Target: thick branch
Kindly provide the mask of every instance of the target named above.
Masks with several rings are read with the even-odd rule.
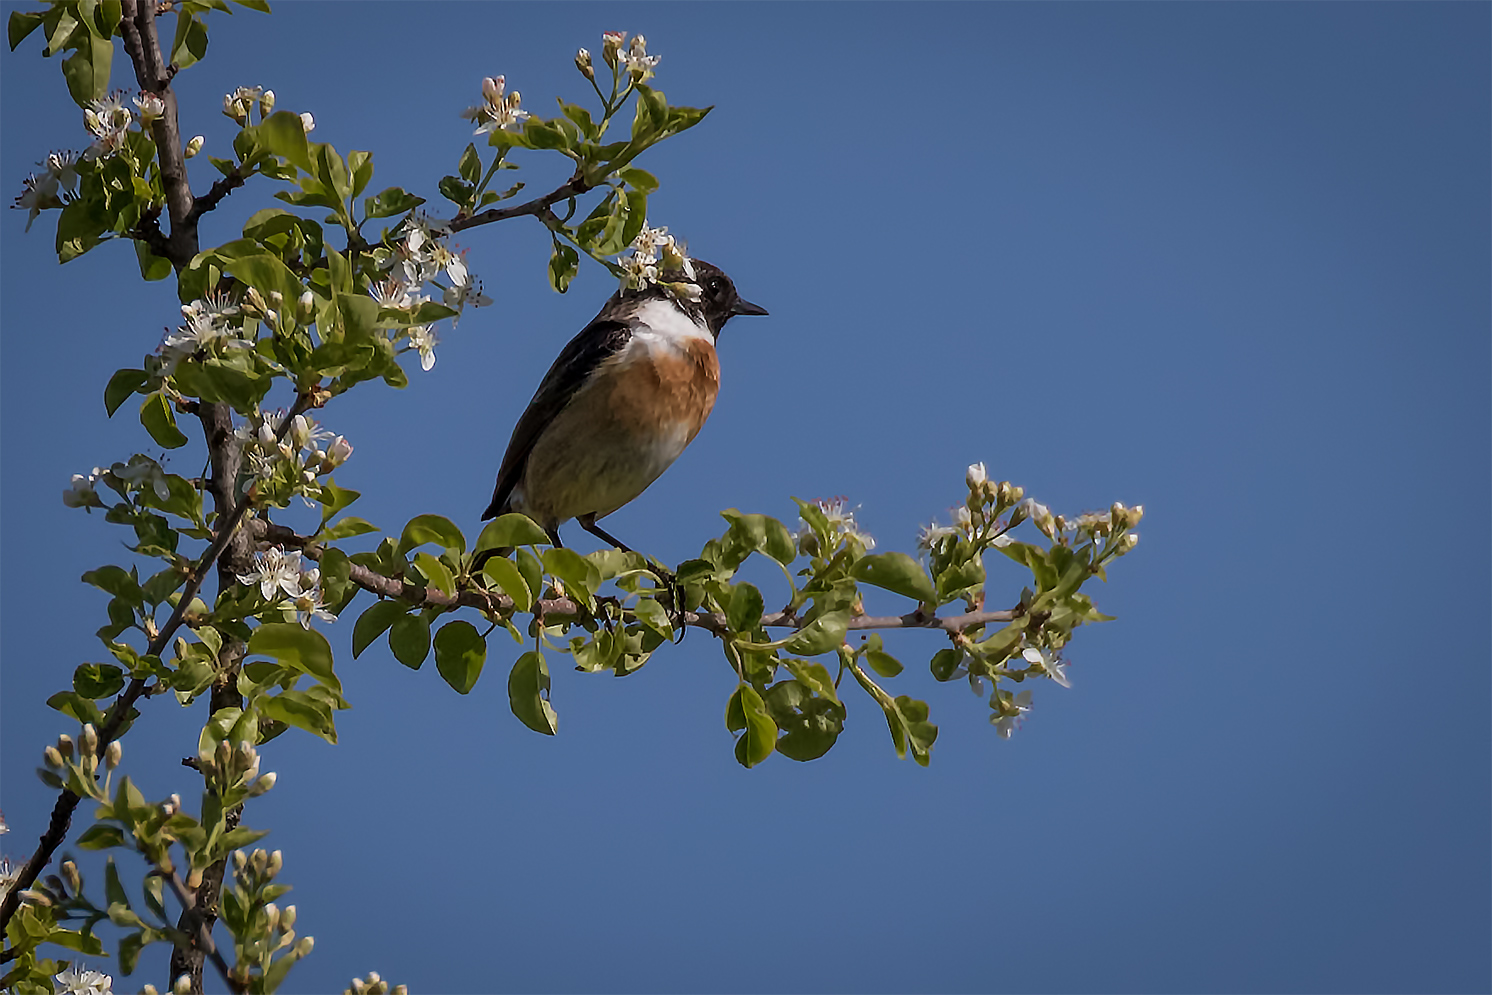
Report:
[[[223,980],[233,993],[242,993],[248,989],[234,977],[229,967],[212,938],[210,924],[199,919],[196,923],[197,928],[194,942],[197,949],[204,951],[206,955],[214,964]],[[191,910],[197,906],[201,893],[191,893],[174,870],[170,872],[157,871],[159,875],[167,882],[184,910]]]
[[[517,609],[511,598],[497,592],[478,590],[462,590],[452,597],[437,589],[421,587],[399,579],[388,577],[359,564],[351,563],[349,577],[359,587],[381,597],[397,598],[418,606],[448,608],[472,607],[493,618],[506,618]],[[942,616],[919,610],[899,616],[858,616],[848,621],[849,630],[871,630],[909,628],[933,629],[955,634],[980,625],[1011,622],[1021,615],[1018,610],[1009,609]],[[322,548],[285,528],[257,520],[250,528],[265,541],[303,548],[306,556],[319,561],[324,553]],[[589,614],[583,606],[568,598],[536,600],[533,612],[548,621],[560,622],[588,618]],[[685,611],[681,618],[683,625],[705,629],[717,635],[724,635],[728,630],[726,616],[721,613]],[[778,612],[764,615],[761,623],[764,627],[799,629],[806,623],[791,612]]]
[[[179,125],[177,100],[170,84],[175,69],[167,65],[161,51],[155,22],[156,5],[148,0],[123,0],[121,27],[125,47],[134,69],[137,83],[142,90],[157,94],[165,103],[165,112],[152,123],[152,137],[156,146],[166,204],[171,224],[164,251],[151,250],[169,260],[178,271],[185,267],[196,254],[198,247],[196,218],[192,215],[194,200],[188,181]]]

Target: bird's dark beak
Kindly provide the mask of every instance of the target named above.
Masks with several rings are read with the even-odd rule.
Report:
[[[738,297],[732,308],[731,315],[742,315],[765,316],[769,314],[767,310],[757,305],[744,300]]]

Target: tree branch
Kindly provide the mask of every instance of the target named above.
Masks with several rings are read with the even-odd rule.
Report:
[[[197,934],[195,939],[196,949],[203,951],[216,967],[224,982],[233,993],[242,993],[247,991],[247,987],[233,976],[232,972],[212,938],[209,924],[199,918],[196,922]],[[157,875],[164,879],[171,888],[185,913],[190,911],[196,907],[200,893],[193,893],[188,889],[174,870],[167,872],[157,867]]]
[[[211,544],[194,566],[175,608],[165,625],[148,645],[145,655],[159,655],[170,643],[172,637],[183,621],[190,604],[203,584],[208,570],[228,546],[252,501],[252,494],[245,494],[224,520]],[[0,905],[0,934],[4,931],[19,905],[19,893],[29,888],[66,838],[72,814],[81,799],[64,788],[54,806],[48,828],[39,839],[39,843]],[[98,733],[97,757],[102,759],[108,746],[118,735],[128,712],[146,690],[145,678],[134,678],[113,704]],[[314,395],[308,392],[299,396],[278,429],[277,438],[282,439],[288,432],[294,417],[313,405]],[[207,405],[216,409],[222,405]]]
[[[356,563],[349,563],[349,579],[360,588],[378,596],[400,599],[417,606],[447,608],[472,607],[493,618],[508,618],[516,611],[516,605],[509,596],[491,591],[466,589],[453,596],[437,589],[421,587],[400,579],[389,577]],[[940,616],[920,609],[906,614],[894,616],[860,616],[849,619],[848,630],[909,629],[915,628],[940,630],[953,634],[981,625],[1011,622],[1022,615],[1019,609],[980,611],[951,616]],[[297,534],[285,527],[257,519],[249,528],[263,541],[302,549],[306,556],[319,562],[325,551],[311,539]],[[568,598],[536,600],[534,613],[547,620],[562,621],[580,620],[591,616],[583,606]],[[718,636],[729,632],[726,617],[723,613],[684,611],[681,617],[683,625],[705,629]],[[776,612],[763,615],[761,626],[772,628],[801,629],[806,623],[792,612]]]
[[[592,189],[594,185],[586,181],[582,175],[578,173],[563,185],[548,193],[519,205],[503,208],[495,208],[464,218],[458,217],[447,224],[453,233],[482,225],[527,215],[539,216],[560,201],[578,196]]]

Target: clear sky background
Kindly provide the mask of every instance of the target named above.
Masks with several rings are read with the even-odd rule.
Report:
[[[337,748],[293,731],[264,748],[280,785],[246,814],[272,834],[315,954],[292,974],[288,991],[328,991],[373,968],[418,992],[597,991],[1463,992],[1489,989],[1489,816],[1489,7],[1485,4],[442,5],[282,3],[274,15],[214,16],[208,61],[179,75],[184,132],[227,154],[221,94],[239,84],[272,86],[282,108],[316,114],[316,139],[375,152],[375,190],[396,182],[430,197],[465,145],[482,75],[503,73],[536,113],[588,92],[570,57],[610,28],[646,33],[669,100],[717,110],[641,163],[663,180],[651,212],[773,314],[734,322],[721,339],[725,386],[711,422],[676,467],[606,527],[670,562],[695,554],[730,506],[793,518],[790,497],[847,496],[882,549],[912,550],[918,525],[949,512],[975,459],[1061,512],[1143,502],[1142,543],[1093,594],[1118,621],[1082,631],[1070,648],[1072,690],[1042,685],[1025,728],[1001,742],[965,685],[934,683],[924,665],[941,641],[922,632],[889,640],[909,669],[892,687],[928,701],[941,731],[929,770],[896,760],[878,709],[855,699],[840,744],[822,761],[738,767],[721,715],[736,678],[702,631],[625,680],[579,674],[551,656],[560,735],[541,738],[507,713],[504,636],[471,696],[394,662],[383,644],[351,661],[349,623],[329,627],[350,701]],[[116,528],[60,504],[67,477],[150,443],[128,414],[106,423],[100,399],[107,375],[153,349],[177,311],[168,284],[140,285],[129,249],[108,245],[61,269],[49,255],[54,225],[10,212],[1,228],[3,294],[3,739],[4,850],[24,859],[54,799],[30,773],[66,720],[42,705],[80,662],[101,659],[102,595],[77,583],[83,570],[125,557]],[[544,282],[547,238],[536,223],[478,228],[459,239],[496,306],[468,315],[406,391],[362,388],[323,413],[358,449],[337,480],[365,493],[357,512],[388,529],[433,511],[475,530],[512,425],[553,356],[614,288],[594,266],[561,298]],[[80,116],[35,38],[4,58],[1,175],[11,196],[48,149],[86,145]],[[156,798],[201,784],[183,767],[204,714],[155,699],[125,745],[126,769]],[[203,245],[228,239],[275,187],[258,180],[209,217]],[[127,985],[164,981],[163,947]],[[563,175],[547,161],[527,178],[535,192]],[[191,167],[199,191],[216,175],[202,158]],[[170,466],[188,473],[199,449],[182,449]]]

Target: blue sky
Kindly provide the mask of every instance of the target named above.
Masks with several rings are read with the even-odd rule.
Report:
[[[247,814],[284,852],[303,931],[318,940],[288,990],[327,991],[373,968],[417,991],[1468,991],[1491,985],[1489,671],[1489,8],[1482,4],[285,5],[272,15],[215,16],[209,59],[177,77],[185,129],[222,155],[231,134],[220,96],[238,84],[272,86],[282,108],[315,113],[318,139],[375,153],[376,180],[430,196],[470,137],[458,113],[499,72],[536,113],[586,92],[570,57],[609,28],[646,33],[671,102],[717,106],[707,121],[642,162],[663,181],[650,209],[773,316],[734,322],[720,339],[725,387],[710,423],[678,465],[606,526],[633,544],[678,562],[723,528],[722,507],[792,516],[790,497],[847,496],[883,549],[912,549],[918,527],[960,499],[964,466],[977,459],[1061,512],[1143,502],[1142,543],[1094,596],[1118,621],[1082,632],[1070,649],[1072,690],[1039,687],[1034,713],[1010,742],[996,738],[981,701],[925,672],[938,639],[914,632],[888,641],[909,668],[892,686],[929,702],[941,731],[929,770],[896,760],[872,703],[854,700],[844,736],[822,761],[737,767],[721,716],[735,679],[710,637],[698,632],[623,681],[574,673],[551,659],[561,734],[539,738],[507,714],[501,638],[469,697],[375,649],[340,665],[349,700],[338,748],[292,733],[265,747],[280,784]],[[24,857],[53,798],[30,772],[66,721],[41,703],[83,662],[98,659],[103,602],[77,575],[125,555],[111,526],[60,505],[69,474],[125,457],[149,441],[128,416],[105,423],[99,398],[107,375],[153,349],[176,309],[166,284],[140,285],[127,249],[108,245],[61,269],[48,257],[52,226],[12,212],[1,230],[0,508],[5,852]],[[546,236],[536,223],[471,230],[459,240],[497,305],[469,315],[405,392],[363,388],[323,413],[358,449],[337,480],[365,493],[357,512],[391,530],[418,512],[439,512],[474,530],[512,424],[553,356],[613,288],[594,266],[561,298],[545,284]],[[33,39],[1,61],[4,181],[14,189],[48,149],[85,145],[79,114]],[[127,767],[154,797],[193,789],[182,767],[203,716],[157,699],[125,743]],[[203,230],[222,241],[270,197],[267,182],[234,193]],[[530,190],[563,176],[547,162],[532,171]],[[161,952],[131,982],[163,981]],[[350,624],[327,630],[346,655]]]

